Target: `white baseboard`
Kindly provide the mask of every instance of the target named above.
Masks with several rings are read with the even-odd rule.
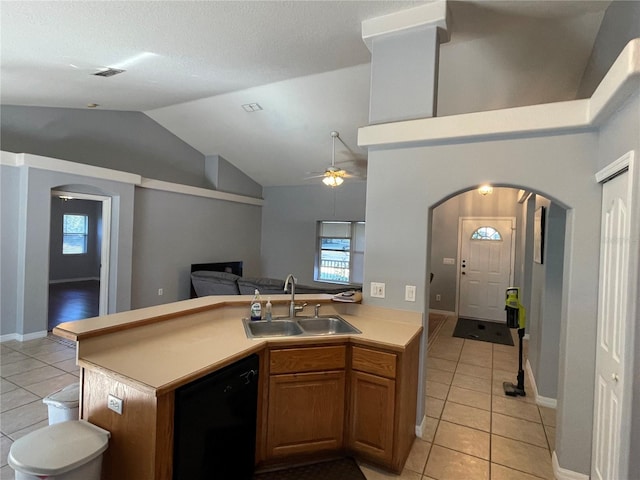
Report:
[[[18,334],[12,333],[10,334],[6,334],[0,335],[0,343],[9,341],[18,340],[17,335]]]
[[[433,309],[429,309],[429,313],[446,315],[449,316],[455,316],[456,314],[455,312],[449,311],[439,310]]]
[[[536,404],[540,406],[555,409],[557,409],[557,399],[553,398],[536,395]]]
[[[421,424],[417,425],[416,424],[415,430],[416,436],[421,439],[423,435],[426,427],[426,415],[424,415]]]
[[[69,283],[87,281],[98,281],[101,279],[98,277],[79,277],[81,278],[62,279],[54,280],[50,280],[49,283],[50,284]]]
[[[558,460],[555,451],[553,451],[552,456],[552,466],[554,475],[556,480],[589,480],[591,475],[587,475],[565,469],[559,466]]]
[[[5,334],[0,336],[0,342],[12,341],[13,340],[22,342],[40,338],[43,338],[47,336],[48,332],[46,330],[44,331],[35,332],[27,334],[17,334],[19,333]]]
[[[531,385],[533,390],[534,397],[537,405],[550,408],[557,409],[557,399],[548,397],[541,396],[538,392],[537,387],[533,373],[528,359],[527,358],[525,367],[526,373],[530,380]]]

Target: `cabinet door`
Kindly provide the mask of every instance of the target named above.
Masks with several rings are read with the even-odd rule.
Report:
[[[267,458],[278,458],[290,455],[303,454],[340,449],[343,444],[343,436],[345,389],[345,371],[333,371],[313,373],[277,375],[270,376],[267,429]]]
[[[353,371],[351,375],[351,398],[350,413],[349,448],[370,458],[387,463],[392,462],[393,450],[394,418],[395,406],[395,380],[381,377],[357,371]]]

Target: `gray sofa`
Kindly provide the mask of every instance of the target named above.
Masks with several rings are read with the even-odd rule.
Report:
[[[284,280],[269,278],[253,278],[241,277],[232,273],[208,271],[196,271],[191,274],[191,281],[195,292],[198,297],[213,295],[253,295],[255,290],[258,289],[262,297],[284,293]],[[350,286],[332,286],[329,284],[326,286],[309,286],[296,284],[296,294],[319,294],[324,293],[332,295],[346,291],[355,289]]]

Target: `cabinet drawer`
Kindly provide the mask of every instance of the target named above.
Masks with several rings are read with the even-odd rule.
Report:
[[[396,378],[396,354],[368,349],[354,346],[352,350],[352,369],[384,377],[391,378]]]
[[[270,374],[297,373],[328,370],[336,370],[345,368],[346,360],[346,347],[342,345],[338,346],[314,347],[270,350]]]

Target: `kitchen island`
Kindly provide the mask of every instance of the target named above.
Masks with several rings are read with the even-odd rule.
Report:
[[[256,465],[282,464],[344,452],[368,459],[394,471],[401,471],[415,434],[419,350],[422,319],[419,313],[371,307],[366,305],[333,302],[331,295],[298,295],[297,301],[321,305],[320,315],[338,314],[359,329],[362,334],[300,337],[247,338],[240,318],[247,316],[250,296],[210,296],[62,324],[54,330],[55,334],[77,342],[77,360],[81,370],[81,417],[112,432],[112,440],[105,456],[103,479],[172,479],[174,390],[252,354],[260,357]],[[317,415],[289,413],[286,422],[298,427],[283,429],[279,413],[295,406],[282,404],[291,395],[279,395],[286,384],[301,395],[335,395],[329,404],[334,419],[331,434],[320,439],[310,438],[318,423],[327,423]],[[273,295],[274,316],[286,315],[290,295]],[[124,401],[121,415],[107,408],[109,394]],[[308,389],[319,379],[326,380],[327,389]],[[374,425],[369,419],[378,417]]]

